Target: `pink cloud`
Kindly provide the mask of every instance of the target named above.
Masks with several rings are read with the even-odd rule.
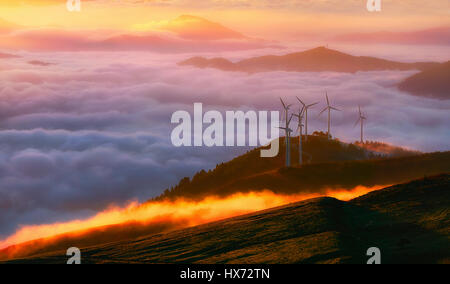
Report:
[[[383,43],[396,44],[416,44],[439,45],[450,45],[450,27],[438,27],[424,30],[407,32],[387,32],[387,31],[371,33],[364,33],[348,34],[335,37],[334,40],[343,42],[347,42],[371,44],[379,44]]]
[[[185,39],[162,33],[129,33],[117,35],[110,31],[106,38],[102,31],[89,31],[83,32],[67,31],[51,29],[38,29],[34,30],[25,30],[11,34],[0,36],[2,43],[2,47],[11,49],[37,51],[143,51],[165,53],[198,52],[225,51],[230,51],[260,49],[275,46],[270,44],[258,40],[242,39],[206,40],[200,40]]]

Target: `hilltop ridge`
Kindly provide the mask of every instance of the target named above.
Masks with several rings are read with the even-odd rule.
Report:
[[[280,152],[277,157],[268,159],[260,157],[260,148],[255,149],[228,162],[217,165],[215,169],[208,171],[200,171],[191,179],[186,177],[180,181],[178,185],[168,189],[161,195],[153,200],[173,199],[179,197],[193,199],[201,199],[209,195],[226,196],[241,192],[270,190],[276,193],[288,194],[303,193],[324,193],[325,190],[335,188],[345,188],[350,189],[360,185],[368,187],[399,183],[428,175],[450,172],[450,152],[424,154],[392,146],[387,148],[391,153],[381,153],[368,150],[373,149],[382,150],[384,144],[372,142],[366,144],[362,147],[357,144],[349,144],[334,140],[329,140],[325,137],[311,135],[303,146],[305,163],[302,167],[298,166],[298,137],[292,138],[291,145],[292,168],[284,168],[285,147],[284,138],[280,139]]]
[[[365,56],[355,56],[331,49],[322,46],[301,52],[292,53],[280,56],[273,55],[269,55],[245,59],[234,63],[224,58],[215,58],[209,59],[202,57],[193,57],[179,63],[179,65],[186,66],[192,66],[200,68],[210,68],[219,69],[225,71],[237,71],[250,73],[276,71],[307,72],[318,72],[327,71],[353,73],[359,71],[401,70],[423,70],[437,65],[439,63],[427,62],[405,63]]]

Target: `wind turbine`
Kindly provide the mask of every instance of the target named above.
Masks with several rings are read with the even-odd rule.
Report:
[[[305,113],[305,141],[309,140],[308,139],[308,109],[318,104],[318,102],[308,105],[305,104],[301,99],[297,97],[298,101],[303,105]]]
[[[364,143],[363,134],[363,130],[364,120],[368,119],[362,114],[361,108],[362,107],[358,106],[359,113],[359,117],[354,126],[356,126],[359,122],[361,126],[361,136],[360,141],[362,145]]]
[[[298,116],[297,114],[293,114],[298,118],[298,129],[296,130],[299,130],[299,165],[302,165],[303,163],[303,152],[302,145],[303,127],[303,115],[305,111],[305,106],[303,106],[301,110],[299,110]]]
[[[292,118],[292,114],[290,118],[288,118],[288,112],[291,105],[286,105],[282,99],[280,97],[280,100],[282,104],[285,111],[285,123],[286,121],[285,127],[278,127],[281,129],[285,130],[286,135],[286,167],[290,167],[290,133],[293,132],[289,127],[290,122]]]
[[[319,114],[320,115],[327,110],[328,110],[328,128],[327,135],[329,140],[331,138],[331,134],[330,130],[331,126],[331,110],[333,110],[340,111],[340,110],[330,105],[329,99],[327,93],[326,91],[327,108],[326,106]]]

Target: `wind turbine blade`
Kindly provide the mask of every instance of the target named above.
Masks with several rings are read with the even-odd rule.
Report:
[[[341,111],[341,110],[334,107],[331,107],[329,108],[337,111]]]
[[[358,120],[356,122],[353,127],[357,127],[355,126],[360,122],[360,118],[358,118]]]
[[[327,105],[330,106],[329,99],[326,91],[326,95]]]
[[[362,116],[361,112],[361,108],[362,107],[358,106],[359,110],[359,115]]]
[[[280,98],[280,100],[282,104],[284,109],[286,109],[286,106],[283,100]]]
[[[323,109],[319,114],[319,116],[329,108],[327,107]]]
[[[289,119],[287,124],[289,125],[292,119],[293,115],[292,113]]]
[[[306,106],[304,102],[299,98],[296,96],[296,97],[301,104],[305,107]]]
[[[307,108],[309,108],[313,106],[318,104],[318,102],[311,104],[306,107]]]

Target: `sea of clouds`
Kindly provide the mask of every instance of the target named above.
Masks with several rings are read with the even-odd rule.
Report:
[[[181,178],[193,175],[197,170],[213,168],[218,164],[245,152],[249,148],[175,148],[170,141],[172,113],[177,110],[193,111],[193,103],[202,102],[205,110],[280,110],[279,97],[296,104],[296,95],[308,102],[321,102],[310,114],[309,132],[326,129],[326,116],[317,117],[325,102],[325,90],[329,95],[332,104],[343,111],[333,113],[332,134],[344,141],[356,141],[359,137],[359,127],[353,127],[358,116],[356,107],[360,104],[367,118],[366,139],[378,140],[423,151],[437,151],[450,150],[449,139],[450,102],[415,97],[396,90],[396,84],[416,71],[359,72],[355,74],[270,72],[257,74],[229,73],[216,70],[176,66],[176,62],[185,59],[186,55],[173,56],[147,53],[20,53],[21,57],[0,61],[0,190],[0,238],[10,234],[21,225],[56,222],[89,216],[111,204],[122,205],[131,200],[143,201],[160,194],[166,188],[176,184]],[[49,65],[29,64],[30,59],[53,64]]]

